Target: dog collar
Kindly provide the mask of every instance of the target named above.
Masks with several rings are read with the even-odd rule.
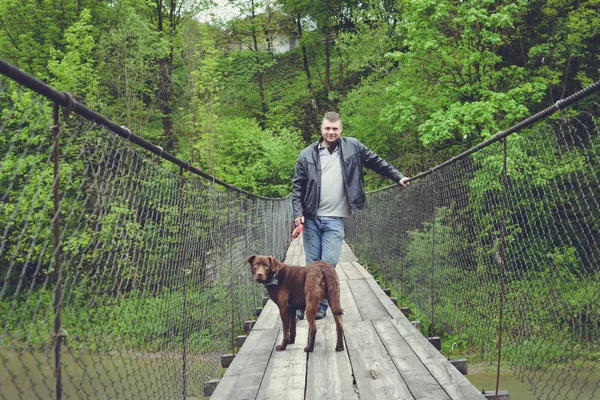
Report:
[[[277,274],[278,273],[275,273],[269,282],[267,282],[263,283],[264,288],[265,287],[274,285],[278,285]]]

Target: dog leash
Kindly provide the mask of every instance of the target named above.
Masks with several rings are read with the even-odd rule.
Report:
[[[298,237],[302,231],[303,229],[303,223],[300,223],[294,230],[292,234],[292,236],[294,239]]]

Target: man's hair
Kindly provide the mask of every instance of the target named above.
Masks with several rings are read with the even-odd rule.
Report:
[[[339,114],[336,112],[331,111],[326,113],[325,114],[323,118],[323,122],[326,120],[330,122],[335,122],[340,121],[341,123],[341,118]]]

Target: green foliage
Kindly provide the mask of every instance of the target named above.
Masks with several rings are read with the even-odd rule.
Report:
[[[229,118],[216,121],[214,129],[215,135],[213,145],[206,145],[206,141],[199,142],[196,146],[201,155],[201,160],[213,158],[215,174],[231,184],[251,192],[272,197],[281,197],[287,195],[292,187],[290,178],[293,173],[296,158],[299,151],[299,143],[290,135],[288,130],[284,128],[277,132],[263,131],[256,123],[251,120],[240,118]]]
[[[246,51],[233,51],[224,58],[219,59],[220,69],[221,73],[225,76],[224,80],[226,84],[224,88],[223,98],[228,99],[224,105],[223,114],[226,116],[236,116],[250,118],[255,117],[260,108],[260,99],[256,84],[254,81],[256,71],[253,60],[253,53]]]
[[[439,1],[313,3],[304,1],[282,1],[279,6],[268,1],[251,4],[235,2],[241,14],[223,26],[198,23],[188,15],[202,9],[202,2],[181,0],[158,10],[156,4],[133,0],[110,3],[64,1],[60,3],[3,1],[0,37],[2,56],[45,79],[142,136],[157,143],[180,143],[175,152],[195,163],[200,159],[195,145],[200,142],[211,148],[216,136],[215,121],[221,118],[245,118],[257,121],[264,131],[285,132],[291,142],[316,137],[314,119],[331,109],[341,110],[347,128],[346,134],[357,136],[408,176],[424,170],[507,127],[558,98],[598,78],[599,63],[596,49],[598,41],[597,1],[549,1],[495,3],[487,0]],[[300,47],[281,55],[273,53],[276,42],[297,34],[296,17],[304,27],[300,43],[305,47],[313,92],[309,94]],[[366,177],[369,189],[389,184],[375,176]],[[213,160],[200,161],[210,174],[215,172]],[[169,120],[173,122],[175,139],[165,136]],[[327,56],[324,43],[330,44]]]
[[[65,342],[68,347],[75,350],[103,351],[127,349],[144,350],[150,352],[172,350],[169,338],[176,337],[178,342],[182,339],[183,315],[179,309],[171,310],[173,304],[183,304],[183,295],[181,291],[164,290],[159,296],[148,296],[142,292],[133,291],[120,298],[97,297],[95,307],[90,307],[86,296],[80,296],[74,301],[63,305],[61,315],[61,325],[65,336]],[[53,342],[53,324],[48,322],[54,315],[53,303],[54,293],[49,290],[41,290],[25,294],[12,301],[6,300],[0,301],[0,312],[7,317],[5,334],[0,337],[0,346],[18,348],[49,348]],[[187,306],[195,312],[188,313],[186,323],[188,327],[203,327],[199,332],[189,333],[188,350],[209,352],[224,348],[230,338],[231,320],[228,316],[230,306],[227,292],[220,287],[207,287],[188,292]],[[208,315],[197,311],[209,306],[212,312]]]
[[[93,107],[97,106],[98,87],[99,83],[95,74],[96,69],[94,57],[95,40],[92,35],[93,27],[90,23],[91,19],[90,10],[84,9],[81,14],[80,19],[65,31],[64,39],[66,43],[66,47],[64,52],[54,50],[51,52],[52,58],[49,62],[48,67],[49,72],[55,76],[55,78],[52,83],[56,86],[71,93],[75,97],[84,101],[89,107]]]
[[[5,275],[8,270],[21,267],[28,272],[36,267],[34,260],[40,260],[46,266],[51,256],[46,250],[45,240],[51,233],[51,226],[39,224],[36,221],[50,221],[53,204],[51,187],[54,179],[50,155],[51,139],[46,130],[50,109],[35,96],[30,93],[22,95],[16,84],[9,84],[5,93],[0,93],[0,101],[2,105],[3,133],[0,137],[0,151],[3,155],[0,164],[0,191],[4,197],[0,207],[0,223],[3,235],[0,244],[4,250],[0,256],[0,269],[5,277],[5,285],[11,291],[17,282]],[[25,238],[31,245],[24,248],[22,243]]]
[[[90,0],[77,1],[73,0],[65,0],[58,3],[51,0],[5,0],[0,3],[0,14],[2,18],[0,24],[0,57],[18,65],[35,75],[45,78],[49,78],[48,63],[57,51],[61,52],[65,49],[66,39],[66,31],[70,29],[70,34],[73,35],[73,25],[79,21],[83,9],[87,9],[93,20],[102,20],[107,3]],[[95,36],[99,31],[94,31]]]
[[[408,129],[395,132],[396,127],[385,111],[389,104],[397,100],[394,94],[388,90],[388,86],[392,80],[385,78],[385,79],[366,82],[349,92],[346,99],[340,107],[340,111],[343,116],[343,135],[355,137],[377,154],[389,162],[402,172],[408,176],[426,169],[442,158],[443,154],[437,154],[433,151],[424,147],[415,132]],[[392,183],[388,180],[366,169],[365,182],[367,190],[372,190]]]
[[[355,30],[341,33],[337,42],[338,51],[343,54],[351,53],[352,57],[348,59],[346,66],[346,71],[351,73],[364,74],[368,76],[372,79],[379,76],[389,76],[393,66],[393,60],[385,55],[395,49],[395,45],[394,36],[390,36],[390,27],[381,20],[374,24],[367,21],[358,21]]]
[[[424,145],[434,145],[465,142],[471,143],[485,139],[527,115],[529,105],[540,101],[544,94],[546,87],[543,83],[530,79],[524,68],[514,65],[504,64],[498,49],[510,42],[508,32],[518,24],[526,10],[526,2],[516,2],[506,5],[493,6],[486,1],[473,0],[459,3],[447,2],[407,2],[406,21],[399,28],[405,38],[406,50],[392,53],[392,57],[398,61],[403,74],[394,86],[394,91],[403,103],[389,112],[398,120],[397,129],[408,129],[416,118],[419,122],[417,129]]]
[[[600,26],[597,16],[599,3],[595,0],[578,2],[566,1],[540,2],[531,6],[531,16],[539,22],[526,30],[534,31],[537,40],[531,43],[527,56],[527,62],[531,67],[539,69],[541,75],[546,81],[549,87],[549,101],[555,101],[577,87],[586,86],[598,79],[599,60],[594,54],[594,49],[600,33]]]
[[[217,48],[208,28],[191,21],[184,25],[183,30],[186,45],[185,58],[186,62],[189,66],[188,90],[184,99],[191,104],[191,111],[182,106],[179,112],[184,115],[181,124],[176,125],[181,136],[179,152],[187,159],[193,163],[197,163],[200,155],[199,149],[205,159],[204,166],[210,174],[215,175],[213,154],[216,134],[215,125],[223,105],[222,97],[223,93],[223,74],[219,68],[220,52]],[[203,145],[208,151],[201,151],[196,145],[199,138],[203,141]]]
[[[168,52],[169,43],[152,27],[151,22],[145,16],[148,11],[142,1],[119,1],[107,12],[107,19],[111,23],[100,34],[97,40],[95,55],[97,61],[96,76],[101,83],[100,92],[102,103],[99,107],[99,111],[126,126],[132,131],[150,141],[156,142],[161,134],[160,115],[154,98],[156,93],[159,68],[155,61],[165,56]]]

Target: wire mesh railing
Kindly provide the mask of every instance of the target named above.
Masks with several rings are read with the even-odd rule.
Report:
[[[369,209],[357,214],[347,224],[348,241],[361,261],[374,268],[399,296],[399,304],[416,308],[424,333],[430,336],[445,336],[464,350],[478,352],[498,369],[510,366],[519,378],[529,384],[538,399],[591,399],[600,397],[600,205],[600,102],[597,94],[591,94],[577,104],[577,108],[563,110],[551,117],[553,109],[507,134],[501,132],[500,140],[482,146],[423,174],[405,190],[393,187],[369,193]]]
[[[37,91],[30,90],[12,80],[0,78],[0,322],[0,399],[59,398],[181,398],[202,396],[204,382],[217,372],[222,354],[235,351],[235,339],[262,300],[262,289],[253,283],[243,261],[251,253],[272,254],[282,260],[291,239],[292,210],[290,198],[274,199],[255,196],[211,178],[78,103],[2,62],[1,72]]]

